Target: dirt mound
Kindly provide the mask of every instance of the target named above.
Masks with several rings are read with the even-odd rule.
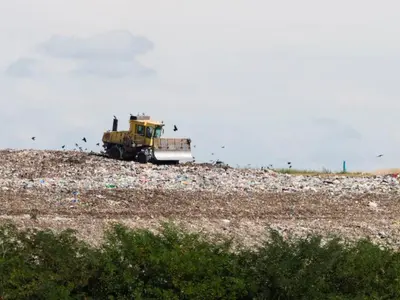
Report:
[[[388,169],[382,169],[376,170],[372,172],[371,173],[371,174],[376,175],[383,175],[396,174],[400,174],[400,168],[390,168]]]
[[[279,174],[265,170],[223,168],[213,165],[154,166],[118,161],[71,151],[56,151],[2,150],[0,154],[0,221],[12,220],[22,227],[52,228],[56,230],[71,228],[78,230],[79,236],[93,243],[99,242],[104,227],[111,222],[117,221],[133,227],[147,228],[156,230],[162,221],[172,220],[191,230],[227,235],[250,245],[262,241],[266,227],[272,227],[286,234],[305,235],[309,233],[330,234],[340,234],[350,238],[369,237],[378,242],[398,248],[400,236],[399,182],[393,178],[351,178],[339,177],[329,180],[325,178]]]

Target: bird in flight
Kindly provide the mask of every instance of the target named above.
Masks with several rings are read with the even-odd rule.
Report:
[[[380,154],[376,156],[379,158],[383,156],[383,155],[384,154]]]
[[[30,139],[35,140],[36,137],[33,137]]]
[[[87,142],[86,138],[84,136],[82,140],[82,141]]]
[[[173,131],[177,131],[178,129],[176,125],[174,125],[174,127]]]

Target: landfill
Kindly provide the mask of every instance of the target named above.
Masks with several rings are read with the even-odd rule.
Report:
[[[157,231],[161,222],[171,220],[191,230],[233,237],[247,245],[258,243],[265,239],[268,228],[276,229],[284,235],[304,236],[310,233],[327,235],[337,234],[350,239],[367,237],[377,242],[396,248],[400,246],[400,184],[396,174],[369,176],[354,176],[336,175],[326,176],[282,174],[268,169],[240,169],[222,165],[187,163],[179,165],[156,165],[114,160],[82,152],[70,151],[18,150],[6,149],[0,151],[0,220],[5,221],[11,220],[22,227],[51,228],[57,230],[69,228],[77,230],[77,235],[95,244],[100,240],[104,228],[111,222],[121,222],[132,227],[146,228]]]

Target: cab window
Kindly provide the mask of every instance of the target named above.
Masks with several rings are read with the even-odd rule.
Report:
[[[144,135],[144,126],[140,125],[137,125],[136,128],[136,133],[139,135]]]
[[[155,130],[154,138],[155,137],[156,138],[160,138],[161,137],[162,129],[161,127],[157,127]]]
[[[146,136],[147,138],[151,138],[153,133],[153,128],[151,127],[146,127]]]

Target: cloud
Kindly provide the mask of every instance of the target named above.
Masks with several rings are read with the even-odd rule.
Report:
[[[72,74],[80,76],[83,75],[91,75],[103,77],[113,78],[128,77],[128,76],[141,77],[147,76],[155,74],[155,71],[153,69],[147,68],[142,65],[136,61],[127,62],[123,61],[110,61],[90,60],[86,60],[86,61],[78,63],[78,67],[72,71]]]
[[[142,55],[150,51],[154,48],[153,42],[144,37],[139,36],[135,36],[128,31],[111,31],[106,33],[97,35],[87,38],[81,38],[70,36],[66,36],[54,35],[48,40],[40,44],[36,47],[37,53],[42,56],[37,59],[23,57],[9,65],[6,71],[7,76],[20,77],[35,77],[39,75],[47,74],[53,76],[57,73],[66,73],[75,76],[85,76],[89,75],[110,78],[133,77],[145,77],[156,74],[155,70],[145,66],[136,59],[137,55]],[[67,64],[74,64],[73,68],[59,67]]]
[[[6,70],[6,74],[12,77],[30,77],[34,76],[36,72],[35,72],[37,61],[37,60],[30,58],[21,58],[9,65],[7,69]]]
[[[144,54],[153,49],[155,45],[151,41],[144,37],[132,35],[129,31],[111,31],[106,33],[97,35],[87,38],[67,37],[57,35],[52,37],[47,41],[38,46],[38,50],[46,54],[57,58],[61,58],[87,60],[98,60],[121,61],[133,61],[137,55]]]

